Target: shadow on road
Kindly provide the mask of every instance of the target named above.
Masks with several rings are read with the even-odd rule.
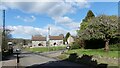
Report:
[[[2,61],[5,61],[17,59],[17,54],[13,54],[6,56],[2,57]],[[21,53],[20,55],[19,53],[19,58],[21,58],[28,57],[26,55],[31,53]]]
[[[82,65],[78,65],[66,64],[67,62],[64,60],[60,60],[62,61],[50,61],[46,63],[40,64],[35,64],[30,66],[24,67],[27,68],[64,68],[62,67],[67,68],[90,68],[88,66]],[[66,63],[65,64],[65,62],[66,62]],[[62,64],[62,65],[61,66],[61,64]]]
[[[109,64],[105,64],[103,63],[99,64],[98,65],[97,60],[92,60],[92,56],[86,55],[81,56],[83,57],[78,57],[76,53],[72,53],[74,54],[70,54],[69,58],[68,58],[64,60],[54,61],[50,61],[46,63],[40,64],[36,64],[26,67],[27,68],[60,68],[58,67],[63,68],[61,67],[68,68],[107,68],[107,65]],[[77,64],[72,64],[73,62]]]
[[[2,57],[2,61],[4,61],[16,59],[16,57],[12,54],[13,55],[4,56]]]

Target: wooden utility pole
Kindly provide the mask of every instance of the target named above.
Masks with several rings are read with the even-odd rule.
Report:
[[[3,27],[2,40],[2,49],[4,49],[5,45],[5,10],[3,10]]]
[[[5,35],[5,10],[3,10],[3,35]]]

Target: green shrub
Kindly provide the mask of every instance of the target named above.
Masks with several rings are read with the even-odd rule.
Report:
[[[118,51],[120,46],[120,44],[112,44],[114,45],[109,45],[111,51]]]
[[[83,40],[79,38],[75,38],[75,40],[72,44],[70,49],[74,49],[85,48],[85,40]]]
[[[73,49],[77,49],[81,48],[80,44],[76,42],[72,43],[72,44],[70,48],[72,50]]]

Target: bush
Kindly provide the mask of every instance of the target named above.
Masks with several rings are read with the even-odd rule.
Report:
[[[112,44],[114,45],[109,45],[111,51],[118,51],[120,46],[120,44]]]
[[[4,56],[5,57],[10,55],[14,53],[10,50],[7,51],[2,51],[2,56]]]
[[[85,40],[79,39],[81,38],[77,38],[74,40],[76,41],[72,43],[71,48],[72,49],[73,49],[85,48]]]
[[[80,44],[76,42],[72,43],[72,44],[70,48],[72,50],[73,49],[77,49],[81,48]]]

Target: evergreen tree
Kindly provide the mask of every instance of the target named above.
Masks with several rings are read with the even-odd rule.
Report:
[[[90,19],[95,17],[94,12],[93,14],[92,10],[90,10],[87,12],[87,16],[86,16],[84,20],[83,18],[83,22],[86,22]]]
[[[65,37],[64,39],[64,43],[65,41],[66,43],[68,38],[71,34],[68,32]]]

